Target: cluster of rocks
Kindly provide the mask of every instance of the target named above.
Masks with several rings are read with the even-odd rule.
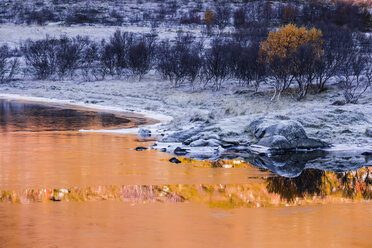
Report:
[[[236,132],[222,130],[218,125],[202,125],[185,130],[173,133],[165,137],[160,141],[154,144],[151,148],[162,152],[167,152],[179,156],[185,156],[196,159],[211,159],[211,160],[240,158],[248,161],[255,166],[268,169],[280,175],[288,177],[293,177],[297,176],[306,168],[313,168],[326,169],[336,171],[343,171],[352,168],[357,169],[363,166],[370,165],[372,160],[370,151],[358,150],[356,149],[332,151],[332,145],[319,139],[309,138],[300,122],[284,118],[260,118],[252,121],[242,129],[236,128]],[[151,136],[151,131],[141,129],[138,134],[142,137],[147,137]],[[172,157],[169,162],[176,163],[182,163],[176,157]],[[366,135],[370,137],[372,129],[366,129]],[[145,150],[142,146],[135,150]]]
[[[226,133],[219,127],[215,125],[202,125],[168,135],[158,142],[151,148],[159,151],[171,153],[181,156],[186,156],[199,159],[218,159],[227,154],[236,153],[259,153],[264,152],[279,153],[283,153],[291,151],[320,149],[329,147],[331,145],[318,139],[309,138],[306,134],[305,130],[299,122],[291,120],[282,120],[259,118],[248,124],[240,134],[234,133]],[[143,137],[147,135],[151,135],[151,130],[139,130],[139,136]]]

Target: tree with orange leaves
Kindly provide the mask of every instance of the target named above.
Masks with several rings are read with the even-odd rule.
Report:
[[[322,36],[322,32],[314,28],[309,30],[303,26],[299,28],[295,25],[289,24],[279,29],[277,32],[270,32],[266,41],[260,43],[259,60],[268,64],[271,74],[275,80],[275,92],[272,101],[276,98],[279,99],[281,93],[289,88],[289,87],[296,78],[299,84],[299,89],[301,94],[300,98],[306,95],[307,89],[313,79],[312,76],[314,74],[313,70],[315,70],[315,61],[321,57],[324,52],[322,48],[323,44]],[[305,55],[307,59],[303,59]]]

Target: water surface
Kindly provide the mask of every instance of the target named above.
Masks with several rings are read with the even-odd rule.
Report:
[[[157,247],[240,247],[245,246],[282,247],[371,247],[372,219],[372,182],[369,167],[338,173],[313,169],[301,170],[298,176],[289,178],[278,176],[266,169],[258,168],[242,161],[201,162],[184,159],[182,164],[173,164],[168,161],[171,155],[148,150],[140,152],[133,150],[138,146],[149,146],[153,141],[143,140],[134,135],[99,133],[81,133],[78,129],[122,128],[135,126],[154,121],[139,116],[102,112],[85,109],[1,100],[0,105],[0,227],[0,246],[59,247],[71,246],[82,247],[122,246]],[[234,168],[218,168],[224,164],[229,164]]]

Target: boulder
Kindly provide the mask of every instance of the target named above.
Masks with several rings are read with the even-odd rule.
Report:
[[[139,129],[138,133],[136,134],[140,137],[151,137],[151,130],[145,129],[141,129],[143,128]]]
[[[174,151],[173,153],[180,156],[186,155],[188,152],[187,150],[180,147],[177,147]]]
[[[260,140],[259,141],[257,144],[263,146],[272,148],[277,149],[289,149],[291,148],[291,144],[284,136],[278,135],[272,135],[274,136],[265,137]]]
[[[257,140],[257,145],[263,146],[267,147],[271,149],[283,150],[300,149],[312,149],[329,147],[329,144],[320,140],[309,138],[308,137],[303,127],[299,122],[291,120],[287,120],[283,119],[277,120],[267,119],[261,118],[250,123],[248,129],[251,133]]]
[[[208,141],[203,139],[201,139],[193,141],[190,145],[192,147],[201,147],[208,146]]]
[[[173,156],[170,160],[169,158],[169,162],[178,164],[182,162],[178,159],[174,157]]]
[[[187,130],[176,132],[162,139],[162,142],[165,143],[174,143],[181,142],[181,143],[190,138],[196,135],[202,131],[202,128],[200,127],[194,127]]]

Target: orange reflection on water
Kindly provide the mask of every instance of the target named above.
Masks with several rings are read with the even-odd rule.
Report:
[[[191,167],[185,164],[178,165],[168,162],[169,154],[149,150],[140,152],[133,149],[138,146],[149,146],[151,142],[140,142],[135,135],[127,135],[92,133],[68,132],[39,132],[35,133],[25,132],[12,132],[10,133],[0,133],[0,139],[2,143],[0,147],[0,190],[14,190],[46,188],[59,188],[75,186],[110,185],[148,185],[171,184],[226,183],[242,183],[247,182],[248,178],[272,175],[268,172],[262,172],[255,168],[220,169]]]
[[[371,231],[372,203],[356,203],[308,208],[290,208],[234,209],[228,210],[212,208],[202,205],[193,203],[133,205],[116,201],[101,201],[99,202],[63,202],[43,204],[17,204],[10,206],[6,204],[0,204],[0,242],[5,247],[368,247],[372,247]]]

